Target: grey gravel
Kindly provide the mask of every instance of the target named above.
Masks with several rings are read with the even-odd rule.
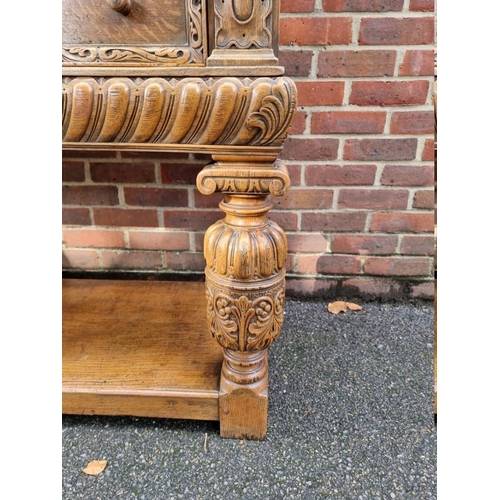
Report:
[[[433,348],[434,308],[432,302],[412,303],[365,303],[362,310],[333,315],[327,311],[328,301],[305,301],[288,299],[286,306],[285,322],[280,339],[270,348],[270,390],[268,435],[262,442],[221,439],[218,434],[218,423],[212,422],[118,417],[62,416],[62,500],[106,500],[117,499],[164,500],[319,499],[366,500],[379,499],[435,499],[437,490],[436,427],[433,411]],[[92,460],[108,460],[104,473],[89,477],[81,471]]]

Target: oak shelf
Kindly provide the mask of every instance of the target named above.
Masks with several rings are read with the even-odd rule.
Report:
[[[222,349],[209,333],[206,323],[206,304],[204,284],[199,282],[75,279],[62,279],[62,308],[63,318],[62,339],[63,361],[63,413],[72,414],[125,415],[148,417],[181,418],[204,420],[219,420],[218,402],[220,377],[223,354]]]

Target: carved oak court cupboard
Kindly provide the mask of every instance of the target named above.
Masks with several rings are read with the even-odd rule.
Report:
[[[286,238],[282,229],[269,219],[270,195],[281,196],[289,187],[289,176],[279,155],[290,128],[296,105],[296,86],[284,74],[277,60],[279,0],[63,0],[62,53],[62,122],[63,150],[112,150],[210,153],[213,161],[198,173],[197,188],[203,194],[223,192],[221,219],[206,230],[204,241],[205,283],[158,281],[63,279],[63,413],[117,415],[212,420],[219,421],[221,437],[261,439],[266,435],[268,398],[268,348],[279,335],[284,316]]]

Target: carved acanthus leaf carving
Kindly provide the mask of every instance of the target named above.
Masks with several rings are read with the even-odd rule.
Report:
[[[278,337],[283,323],[285,295],[284,281],[267,295],[263,295],[253,298],[249,293],[239,296],[218,291],[207,284],[208,324],[211,333],[221,346],[230,349],[240,351],[250,351],[268,348]]]
[[[296,103],[295,98],[295,87],[291,80],[280,78],[278,83],[272,89],[271,94],[263,98],[262,105],[259,111],[251,114],[248,121],[247,126],[257,128],[261,130],[261,134],[255,137],[254,142],[265,145],[276,139],[284,141],[289,131],[294,113],[289,110],[293,108],[295,110]]]

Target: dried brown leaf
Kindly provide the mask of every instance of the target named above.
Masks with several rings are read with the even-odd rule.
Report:
[[[345,312],[347,309],[346,302],[342,301],[335,301],[328,304],[328,311],[332,313],[333,314],[337,314],[341,312]]]
[[[89,462],[86,468],[85,468],[81,471],[89,475],[96,475],[101,473],[105,468],[107,464],[107,460],[94,460],[90,462]]]
[[[332,313],[332,314],[336,314],[347,311],[347,309],[355,311],[360,310],[362,310],[362,306],[359,305],[352,302],[339,301],[335,301],[328,304],[328,311]]]

